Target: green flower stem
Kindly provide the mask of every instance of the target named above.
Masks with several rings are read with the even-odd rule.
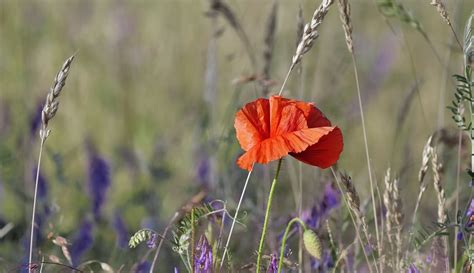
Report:
[[[470,131],[471,145],[471,172],[474,172],[474,128],[473,124],[474,120],[474,100],[472,87],[473,87],[472,75],[472,71],[470,67],[466,67],[465,74],[467,80],[469,84],[470,98],[470,115],[471,121],[470,119],[471,125]],[[473,180],[471,176],[471,186],[474,186],[474,178]]]
[[[278,164],[275,176],[272,182],[272,183],[267,204],[263,228],[259,245],[258,254],[257,258],[256,273],[260,273],[261,262],[261,258],[263,250],[265,237],[269,219],[271,208],[271,206],[273,195],[280,171],[282,162],[281,158],[278,163]]]
[[[284,234],[282,240],[281,248],[280,253],[278,269],[278,273],[282,273],[281,272],[283,266],[284,252],[286,245],[286,241],[289,233],[293,224],[297,222],[298,223],[306,230],[306,226],[304,222],[301,219],[297,217],[295,217],[288,223]]]

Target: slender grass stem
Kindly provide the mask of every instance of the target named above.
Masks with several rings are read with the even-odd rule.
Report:
[[[298,172],[299,192],[299,200],[298,213],[299,217],[301,217],[302,211],[303,194],[302,171],[302,163],[298,161]],[[302,240],[303,233],[302,229],[299,229],[299,239],[298,256],[298,260],[299,266],[298,271],[299,273],[303,273],[304,262],[303,261],[303,238]]]
[[[376,205],[374,186],[372,175],[372,171],[371,166],[370,157],[367,138],[367,133],[365,124],[365,120],[362,102],[361,95],[359,80],[357,65],[355,54],[354,52],[351,53],[352,59],[353,69],[354,71],[356,83],[358,100],[361,119],[363,134],[365,150],[370,185],[370,189],[372,201],[372,205],[374,217],[374,224],[376,233],[377,245],[377,249],[380,254],[382,251],[380,242],[382,240],[379,236],[378,223],[378,219]]]
[[[306,225],[305,224],[301,219],[296,217],[297,218],[294,218],[288,223],[284,234],[282,240],[280,252],[279,262],[278,269],[278,273],[281,273],[282,271],[284,255],[284,252],[286,247],[286,243],[288,235],[291,230],[291,228],[294,223],[298,223],[305,229],[306,229]]]
[[[462,137],[463,131],[459,129],[458,147],[457,156],[457,160],[456,181],[456,189],[461,189],[460,188],[460,182],[461,162],[462,142]],[[454,246],[454,267],[456,270],[457,266],[457,248],[458,242],[457,237],[458,236],[454,236],[453,240]],[[459,192],[460,191],[456,190],[455,195],[456,193],[455,202],[455,212],[457,213],[459,209]],[[457,235],[459,227],[456,224],[455,229],[455,233],[453,234]]]
[[[295,66],[295,64],[293,61],[292,64],[291,64],[289,69],[287,73],[283,83],[278,94],[278,96],[282,96],[281,95],[283,91],[285,86],[286,86],[287,80],[288,80],[291,73]]]
[[[167,234],[169,230],[174,223],[178,218],[180,216],[180,212],[176,212],[169,222],[165,228],[164,233],[163,231],[163,236],[160,236],[160,241],[157,247],[150,269],[149,273],[153,273],[162,245]]]
[[[242,190],[241,194],[232,222],[228,237],[227,238],[226,244],[224,248],[224,252],[221,261],[219,272],[221,271],[224,263],[230,242],[233,232],[237,217],[240,210],[240,207],[248,185],[251,175],[253,171],[253,167],[252,165],[252,170],[248,172],[248,174]]]
[[[191,257],[192,273],[195,273],[195,265],[194,267],[195,261],[195,232],[196,234],[195,227],[195,223],[194,206],[191,210]]]
[[[33,250],[34,242],[34,230],[36,225],[35,222],[36,209],[37,197],[38,187],[39,177],[41,162],[43,147],[45,142],[45,138],[42,137],[41,139],[37,168],[36,173],[35,186],[33,200],[32,216],[31,221],[31,229],[30,238],[29,253],[28,272],[31,273],[33,272],[32,269]]]
[[[282,163],[282,159],[278,160],[278,164],[275,176],[272,182],[268,199],[263,228],[259,245],[257,256],[256,273],[260,273],[261,261],[262,253],[263,251],[265,238],[269,220],[271,209],[271,205],[273,197],[273,196],[278,179],[281,168]]]
[[[334,170],[335,169],[331,167],[331,171],[336,181],[339,190],[342,194],[344,202],[345,205],[348,210],[350,216],[353,224],[356,231],[356,237],[359,242],[360,246],[365,258],[370,273],[373,273],[372,267],[370,263],[369,259],[365,250],[365,246],[362,240],[362,238],[359,227],[350,208],[350,206],[345,195],[343,190],[341,186],[341,183]],[[367,235],[366,234],[367,239],[366,237],[367,242],[369,242]],[[378,272],[378,268],[376,267],[375,267],[377,272]]]

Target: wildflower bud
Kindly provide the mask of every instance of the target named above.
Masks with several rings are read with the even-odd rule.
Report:
[[[312,230],[308,229],[304,231],[303,235],[303,239],[304,245],[308,253],[315,258],[320,259],[321,259],[321,243],[319,237]]]

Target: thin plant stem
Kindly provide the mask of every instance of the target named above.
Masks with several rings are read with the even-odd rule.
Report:
[[[41,162],[43,147],[45,142],[45,138],[41,137],[41,140],[39,153],[37,166],[35,183],[35,187],[33,199],[32,217],[31,220],[31,228],[30,239],[29,252],[28,273],[33,273],[31,264],[32,264],[33,253],[34,237],[35,221],[36,207],[37,199],[38,185]]]
[[[452,32],[455,39],[462,53],[463,50],[463,47],[458,37],[458,36],[455,31],[452,24],[449,24],[451,31]]]
[[[179,212],[176,212],[169,222],[165,228],[164,233],[163,231],[163,236],[160,237],[160,241],[157,247],[150,269],[149,273],[153,273],[162,245],[167,234],[169,230],[174,223],[178,218],[180,214]]]
[[[341,192],[343,197],[344,203],[347,208],[353,224],[356,231],[356,237],[360,244],[360,246],[366,260],[368,269],[370,273],[372,273],[372,267],[370,263],[369,259],[365,250],[365,246],[362,240],[362,239],[359,227],[350,208],[350,206],[345,195],[343,190],[341,186],[341,183],[336,174],[334,170],[335,169],[331,167],[331,171],[336,181],[336,183],[340,192]],[[378,271],[377,267],[375,267],[377,272],[379,272]],[[367,236],[367,242],[369,242]]]
[[[248,174],[242,190],[241,194],[232,222],[228,237],[227,238],[226,244],[224,248],[224,252],[221,261],[219,272],[221,271],[225,260],[228,248],[236,221],[244,195],[245,195],[246,189],[252,173],[253,171],[253,167],[252,165],[252,170],[248,172]]]
[[[270,215],[271,207],[273,196],[278,179],[281,168],[282,163],[282,159],[278,160],[278,164],[274,179],[273,179],[267,203],[267,206],[265,215],[263,228],[260,240],[257,256],[256,273],[260,273],[261,260],[264,244],[267,229]]]
[[[298,161],[298,172],[299,192],[299,200],[298,213],[299,217],[301,217],[302,211],[302,202],[303,198],[302,194],[303,190],[302,175],[302,163]],[[299,273],[303,273],[303,265],[304,267],[303,258],[303,240],[302,238],[303,234],[303,230],[299,229],[298,258],[299,267],[298,270]]]
[[[282,93],[291,73],[295,66],[295,64],[293,61],[292,64],[291,64],[289,69],[287,73],[283,83],[278,94],[279,97]]]
[[[374,224],[376,233],[377,245],[378,252],[381,253],[382,251],[380,242],[381,238],[379,236],[378,223],[378,219],[376,205],[375,194],[373,182],[371,165],[368,145],[366,128],[365,124],[365,120],[362,102],[361,95],[359,80],[358,72],[355,54],[354,52],[351,53],[352,59],[353,69],[354,71],[356,83],[358,99],[359,107],[361,118],[365,150],[370,186],[374,219]]]
[[[195,260],[195,223],[194,206],[191,210],[191,230],[191,257],[192,273],[195,273],[195,268],[194,264]]]
[[[460,188],[460,182],[461,162],[462,142],[462,137],[463,131],[459,129],[458,146],[457,160],[456,181],[456,189]],[[456,270],[457,266],[457,236],[454,236],[453,241],[454,239],[454,267]],[[456,193],[455,202],[455,212],[457,213],[459,209],[459,192],[460,191],[456,190],[455,195]],[[455,233],[453,234],[457,234],[459,228],[456,224],[455,229]]]
[[[305,224],[300,218],[296,217],[291,220],[290,221],[287,225],[285,232],[283,236],[281,245],[279,261],[278,269],[278,273],[281,273],[282,271],[284,255],[284,252],[286,247],[286,243],[288,235],[291,230],[291,228],[294,223],[298,223],[305,229],[306,229],[306,225]]]

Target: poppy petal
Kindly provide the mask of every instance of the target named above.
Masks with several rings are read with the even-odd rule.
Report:
[[[297,153],[305,150],[312,145],[316,143],[323,137],[331,132],[335,127],[321,127],[319,128],[310,128],[292,132],[272,138],[267,139],[258,144],[244,154],[237,160],[237,164],[243,169],[250,171],[254,163],[258,163],[265,164],[271,161],[279,159],[291,153]]]
[[[253,147],[245,153],[237,160],[237,164],[243,169],[251,171],[254,163],[258,163],[265,164],[271,161],[279,159],[284,156],[288,155],[289,151],[285,141],[280,135],[280,137],[270,138],[263,141]]]
[[[306,150],[311,146],[319,142],[321,138],[327,135],[337,127],[320,127],[318,128],[310,128],[297,131],[289,133],[284,135],[289,152],[294,153],[298,153],[302,152]]]
[[[270,112],[271,110],[270,119],[271,126],[270,131],[270,137],[279,136],[291,132],[303,129],[308,128],[305,116],[303,111],[301,110],[291,101],[278,96],[273,96],[269,98],[270,106]]]
[[[255,101],[247,104],[242,109],[237,112],[234,125],[236,132],[237,138],[243,150],[247,151],[265,139],[269,137],[270,125],[270,105],[268,99],[259,99]]]
[[[331,166],[336,163],[343,148],[343,138],[341,130],[337,126],[331,132],[324,136],[316,143],[310,146],[301,153],[291,153],[290,155],[303,162],[308,164],[322,168],[327,168]]]
[[[304,114],[306,118],[308,127],[310,128],[321,127],[331,126],[331,123],[326,117],[313,103],[309,103],[300,101],[295,101],[295,102],[297,106]]]

